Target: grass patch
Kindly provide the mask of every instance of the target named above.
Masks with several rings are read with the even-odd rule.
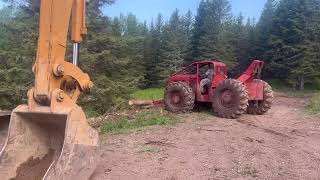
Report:
[[[316,91],[317,92],[313,87],[306,83],[305,90],[299,90],[295,89],[288,83],[284,81],[275,79],[273,80],[269,80],[267,81],[271,86],[274,91],[277,91],[282,92],[289,96],[296,97],[304,97],[313,95]]]
[[[92,108],[84,108],[85,113],[88,119],[89,118],[93,118],[98,116],[100,114]]]
[[[292,88],[289,83],[285,82],[281,80],[275,79],[271,80],[266,81],[271,85],[274,90],[283,90],[290,89]]]
[[[139,100],[154,100],[163,99],[164,89],[165,88],[149,88],[151,89],[139,90],[135,92],[131,95],[131,98]]]
[[[129,119],[128,117],[122,117],[104,122],[101,128],[102,133],[123,133],[129,130],[133,129],[137,129],[142,127],[158,125],[172,125],[176,123],[177,123],[177,121],[174,117],[170,115],[164,114],[155,110],[144,110],[146,111],[139,112],[135,115],[133,119]]]
[[[314,113],[319,113],[320,111],[320,92],[319,92],[315,94],[311,100],[311,101],[307,109],[311,112]]]
[[[290,89],[292,90],[281,91],[283,92],[289,96],[296,97],[309,97],[316,93],[316,90],[304,90],[300,91],[298,90],[294,90]]]

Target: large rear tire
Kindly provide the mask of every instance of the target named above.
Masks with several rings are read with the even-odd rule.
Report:
[[[178,113],[183,113],[191,111],[194,108],[195,104],[195,94],[192,89],[189,85],[183,82],[175,82],[167,86],[165,92],[164,99],[165,109],[171,112]]]
[[[263,100],[259,101],[249,101],[249,105],[247,113],[249,114],[258,115],[262,115],[268,112],[271,108],[273,104],[274,96],[272,88],[267,82],[260,80],[256,79],[255,82],[263,83],[263,96],[264,96]]]
[[[248,102],[249,98],[248,93],[246,88],[240,81],[233,79],[227,79],[220,83],[220,84],[215,90],[214,94],[212,98],[212,104],[214,112],[219,116],[224,118],[235,119],[246,112],[249,104]]]

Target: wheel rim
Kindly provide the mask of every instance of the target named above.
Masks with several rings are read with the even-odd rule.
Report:
[[[176,105],[180,105],[182,101],[182,98],[180,93],[178,92],[172,92],[171,99],[172,104]]]
[[[230,89],[226,89],[222,91],[221,96],[221,101],[220,101],[223,106],[226,107],[233,107],[234,105],[234,94]]]

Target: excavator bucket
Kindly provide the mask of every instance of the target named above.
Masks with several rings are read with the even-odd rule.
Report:
[[[0,112],[0,149],[2,149],[5,143],[7,136],[8,129],[11,113],[12,112]]]
[[[37,58],[33,68],[35,76],[34,86],[28,92],[28,105],[22,105],[18,107],[12,112],[8,132],[8,136],[0,153],[0,180],[38,180],[42,179],[47,180],[88,180],[94,171],[99,158],[98,147],[98,132],[89,126],[83,111],[76,103],[81,92],[89,92],[93,85],[88,74],[84,73],[77,65],[78,43],[82,42],[83,35],[86,34],[85,17],[86,0],[40,0],[40,7],[39,38],[38,43]],[[72,27],[71,38],[75,45],[74,48],[73,64],[69,63],[65,58],[69,28],[69,24]]]
[[[1,179],[6,180],[12,179],[17,180],[38,180],[42,179],[49,180],[70,180],[74,179],[79,180],[88,180],[96,167],[98,155],[98,133],[88,125],[85,115],[80,107],[76,106],[72,108],[56,110],[53,113],[49,107],[40,107],[35,110],[31,111],[27,105],[21,105],[14,110],[11,117],[8,133],[8,137],[0,155],[0,175]]]

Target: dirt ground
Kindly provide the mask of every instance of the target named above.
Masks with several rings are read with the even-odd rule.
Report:
[[[261,116],[244,115],[238,120],[221,119],[205,113],[198,113],[179,115],[178,117],[185,122],[174,126],[158,127],[152,127],[129,134],[114,135],[103,138],[101,162],[91,180],[150,180],[154,179],[173,180],[242,179],[261,179],[276,180],[280,179],[301,180],[309,179],[316,180],[320,179],[320,118],[303,112],[304,107],[307,103],[307,99],[299,98],[277,97],[274,107],[268,114]]]
[[[128,134],[102,136],[102,153],[100,165],[93,175],[91,180],[179,180],[238,179],[260,179],[277,180],[281,179],[300,180],[320,180],[320,116],[310,115],[303,111],[309,100],[302,98],[293,98],[278,96],[272,110],[264,116],[257,116],[245,115],[237,120],[220,119],[205,112],[180,115],[176,116],[183,122],[172,126],[155,126]],[[0,149],[4,142],[6,131],[1,129],[5,129],[8,124],[4,123],[0,127]]]

